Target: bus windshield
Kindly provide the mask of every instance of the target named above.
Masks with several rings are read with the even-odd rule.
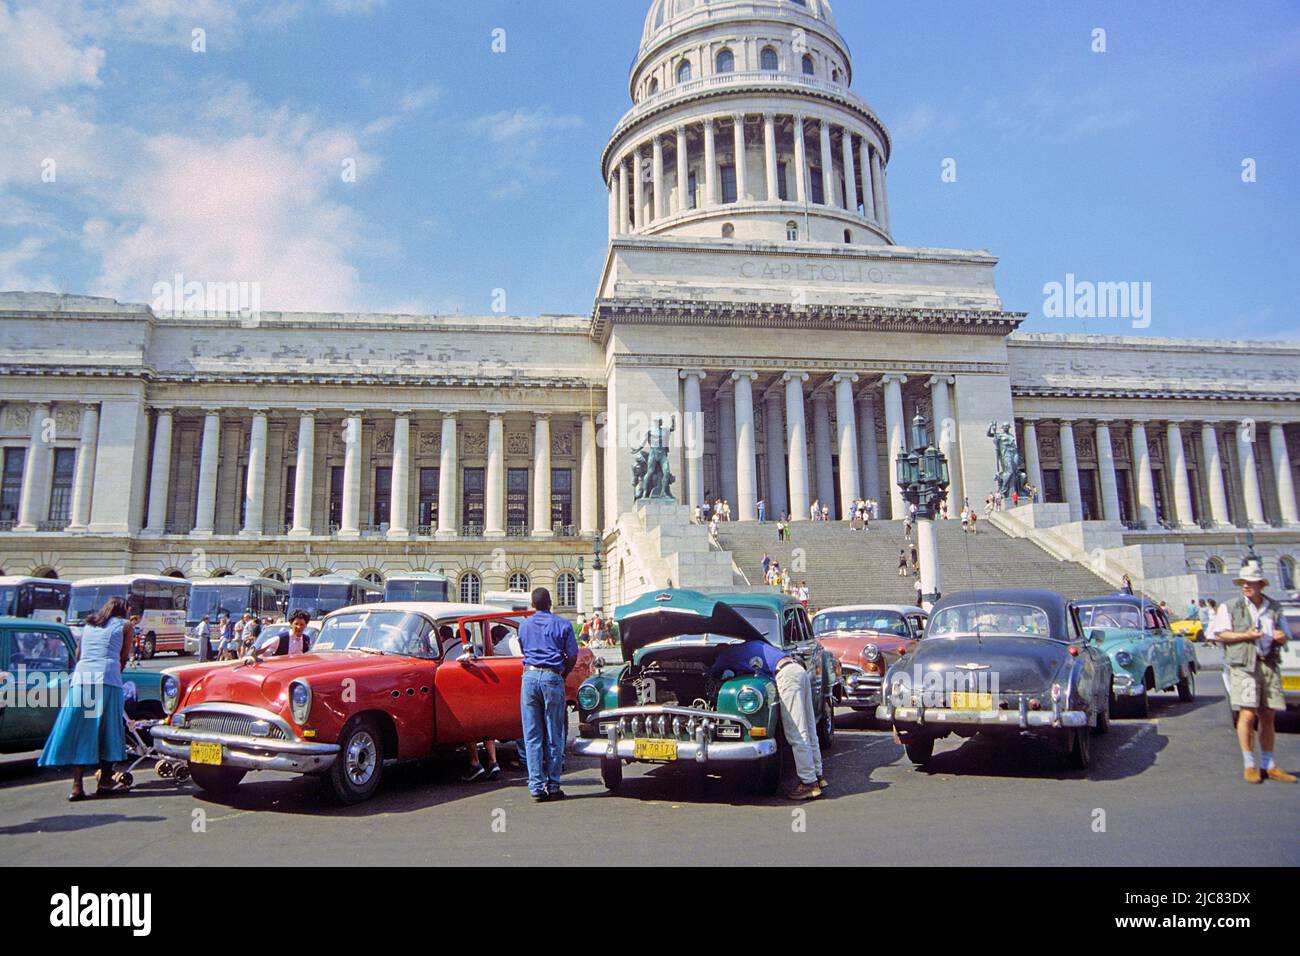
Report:
[[[197,625],[205,615],[210,615],[210,622],[217,622],[224,613],[232,619],[236,619],[251,608],[251,585],[244,584],[206,587],[194,587],[191,592],[187,615],[187,625]]]
[[[352,603],[350,597],[351,586],[344,584],[328,584],[300,583],[294,582],[291,587],[289,606],[291,611],[300,609],[306,611],[312,620],[317,620],[329,613]]]
[[[7,586],[0,586],[0,616],[17,616],[17,611],[16,603],[17,589],[15,586]]]
[[[68,623],[74,625],[83,625],[87,616],[100,610],[110,597],[117,597],[127,600],[129,590],[125,584],[118,585],[82,586],[73,586],[68,613]]]
[[[448,582],[444,580],[390,580],[385,583],[385,600],[391,602],[445,602],[449,600]]]

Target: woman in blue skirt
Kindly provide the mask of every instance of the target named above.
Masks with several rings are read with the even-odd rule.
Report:
[[[73,767],[73,787],[68,799],[72,801],[84,800],[83,778],[86,768],[96,766],[97,795],[128,789],[121,776],[113,774],[113,762],[125,760],[124,702],[121,672],[134,642],[133,628],[129,621],[127,605],[121,598],[113,597],[108,600],[100,611],[87,617],[80,642],[79,657],[68,692],[54,727],[38,761],[38,766]]]

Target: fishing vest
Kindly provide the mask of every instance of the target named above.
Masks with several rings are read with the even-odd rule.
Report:
[[[1224,645],[1224,662],[1230,667],[1238,667],[1253,670],[1258,658],[1256,643],[1252,641]],[[1249,630],[1252,626],[1252,617],[1246,605],[1246,597],[1239,597],[1228,604],[1233,633],[1241,633]],[[1276,601],[1266,596],[1263,612],[1272,614],[1275,628],[1280,626],[1282,606]],[[1264,661],[1271,663],[1275,660],[1278,653],[1278,644],[1273,644],[1270,654]]]

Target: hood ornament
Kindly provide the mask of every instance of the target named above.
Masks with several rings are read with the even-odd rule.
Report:
[[[956,668],[961,670],[968,671],[987,670],[991,669],[991,665],[974,663],[959,664],[955,665]]]

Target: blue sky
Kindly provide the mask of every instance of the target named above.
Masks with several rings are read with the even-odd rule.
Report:
[[[605,250],[607,208],[597,163],[606,136],[630,104],[625,83],[649,0],[478,1],[328,0],[120,0],[0,0],[0,288],[39,288],[148,301],[153,284],[181,270],[187,279],[261,282],[263,307],[487,313],[499,287],[512,314],[588,312]],[[1300,10],[1291,2],[963,2],[837,0],[836,15],[855,56],[855,87],[894,132],[890,210],[900,244],[988,249],[1000,257],[998,286],[1008,308],[1031,313],[1025,330],[1132,333],[1126,321],[1042,318],[1043,284],[1065,278],[1152,283],[1152,335],[1300,338],[1296,219],[1300,204]],[[206,30],[206,53],[190,50],[195,27]],[[492,53],[492,30],[505,29],[506,53]],[[1106,53],[1091,51],[1093,29],[1106,30]],[[1257,182],[1242,183],[1241,163],[1257,162]],[[941,165],[955,158],[957,182],[942,182]],[[341,174],[354,161],[354,183]]]

